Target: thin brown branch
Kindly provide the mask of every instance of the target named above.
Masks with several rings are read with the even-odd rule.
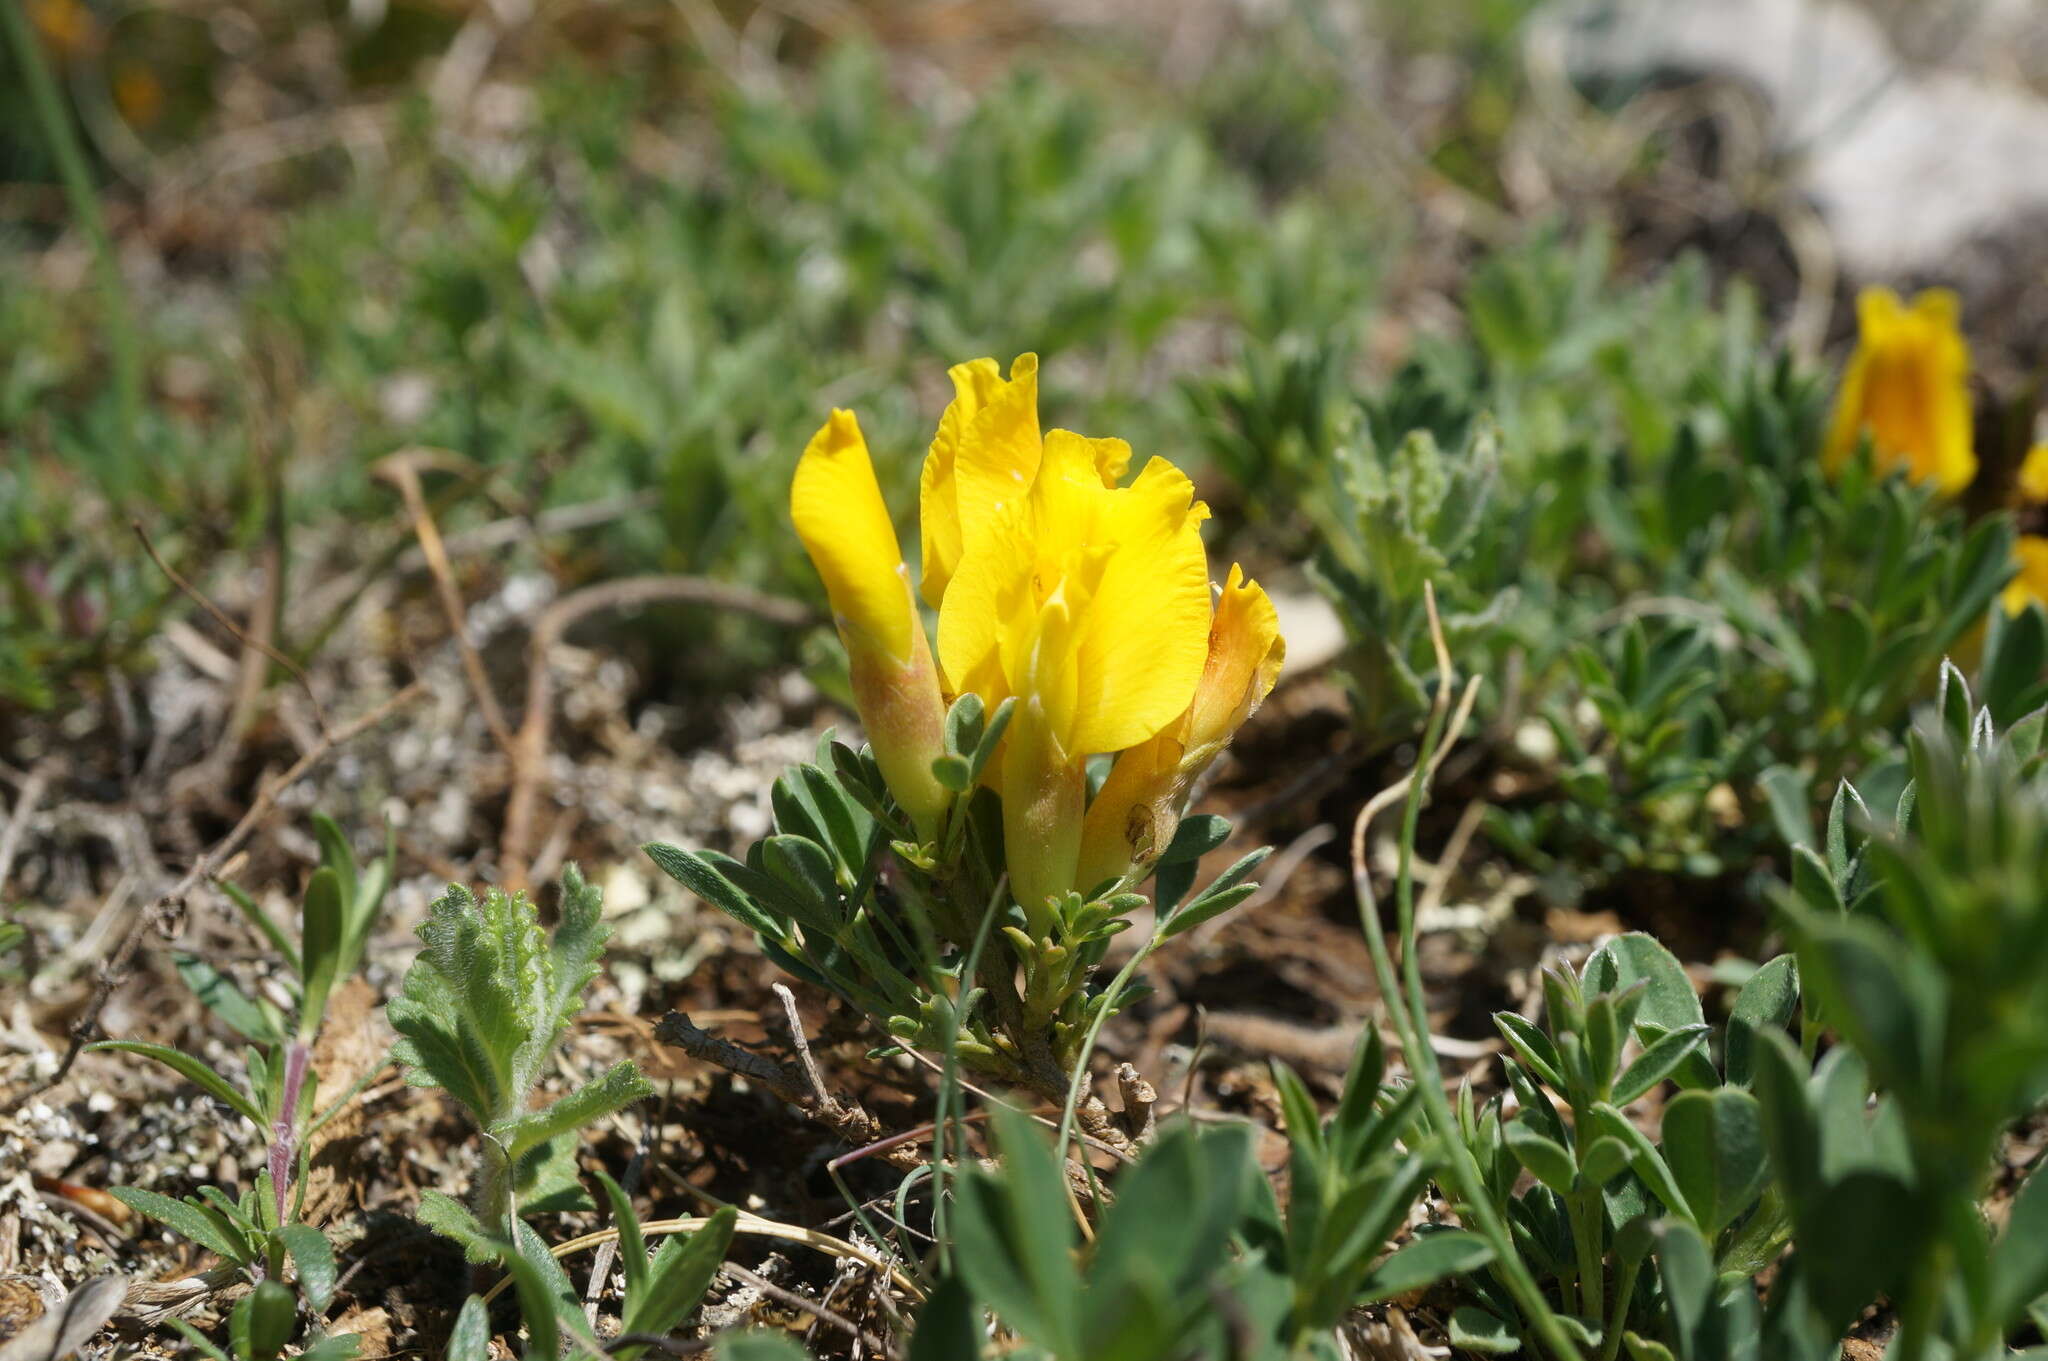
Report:
[[[328,730],[324,711],[304,670],[267,641],[244,632],[231,618],[170,565],[160,554],[140,520],[130,521],[133,531],[154,564],[179,591],[200,606],[225,630],[246,648],[256,651],[283,668],[291,675],[307,696],[316,725],[324,738]],[[273,586],[282,563],[272,562],[270,577]]]
[[[802,1077],[776,1062],[699,1028],[684,1013],[670,1011],[654,1026],[657,1041],[755,1083],[825,1125],[852,1144],[864,1146],[883,1142],[889,1137],[881,1122],[858,1104],[830,1096],[820,1085],[814,1092]],[[907,1144],[890,1147],[882,1153],[891,1164],[908,1171],[923,1166],[926,1161],[916,1148]]]
[[[554,694],[553,657],[564,635],[578,622],[595,613],[665,603],[701,604],[744,613],[787,627],[802,627],[818,621],[814,610],[800,602],[733,585],[690,576],[652,575],[613,580],[577,590],[553,602],[537,620],[530,641],[526,701],[518,736],[509,750],[512,770],[500,855],[502,877],[507,889],[525,887],[529,874],[539,791],[549,746]]]
[[[273,808],[278,797],[324,761],[336,749],[378,725],[394,713],[426,693],[426,683],[417,680],[365,714],[324,735],[278,778],[262,788],[245,813],[228,833],[198,857],[190,869],[172,887],[142,910],[111,958],[102,964],[92,999],[72,1025],[68,1048],[54,1075],[37,1089],[46,1090],[64,1080],[87,1040],[97,1031],[99,1018],[115,988],[126,979],[147,928],[153,927],[165,939],[174,939],[182,925],[188,896],[201,882],[210,881]]]
[[[4,896],[5,886],[29,822],[51,782],[63,767],[63,756],[53,754],[38,761],[31,769],[22,784],[13,810],[0,834],[0,896]]]
[[[719,1271],[744,1284],[786,1307],[794,1309],[849,1335],[880,1355],[893,1355],[892,1351],[871,1333],[829,1308],[772,1282],[752,1271],[729,1262],[720,1264]]]
[[[399,491],[436,588],[437,597],[456,646],[469,687],[493,739],[510,762],[517,760],[514,738],[503,709],[492,689],[480,655],[468,637],[465,605],[455,584],[446,549],[425,498],[419,472],[419,463],[433,452],[406,448],[378,462],[375,474],[394,485]]]

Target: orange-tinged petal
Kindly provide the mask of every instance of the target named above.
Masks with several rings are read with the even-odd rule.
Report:
[[[1240,565],[1233,564],[1216,606],[1204,672],[1188,714],[1188,745],[1192,754],[1224,745],[1277,683],[1286,650],[1275,608],[1262,588],[1246,578]]]
[[[825,582],[838,631],[845,646],[856,705],[886,783],[923,838],[933,838],[950,796],[932,773],[933,762],[943,754],[943,708],[937,676],[907,570],[854,414],[837,410],[804,450],[791,488],[791,511],[800,537]]]

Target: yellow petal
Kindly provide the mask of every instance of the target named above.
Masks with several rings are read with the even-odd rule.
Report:
[[[2022,462],[2017,477],[2017,486],[2021,498],[2028,503],[2048,504],[2048,442],[2033,447]]]
[[[2009,614],[2020,614],[2032,602],[2048,609],[2048,536],[2025,535],[2020,537],[2015,546],[2017,573],[2003,595],[2003,604]]]
[[[811,441],[800,460],[791,491],[791,511],[797,530],[827,587],[840,637],[846,646],[854,699],[884,779],[924,840],[934,837],[950,796],[932,773],[932,764],[943,752],[943,709],[938,680],[899,545],[855,416],[839,409]]]
[[[1887,289],[1868,289],[1858,298],[1859,342],[1843,375],[1822,464],[1831,473],[1839,470],[1867,434],[1876,470],[1903,472],[1950,495],[1968,485],[1977,471],[1972,439],[1968,349],[1958,327],[1960,306],[1953,292],[1936,289],[1921,293],[1908,308]]]
[[[1076,656],[1082,679],[1072,742],[1083,753],[1118,751],[1144,741],[1174,721],[1188,705],[1206,658],[1210,613],[1206,558],[1198,529],[1208,509],[1195,500],[1188,477],[1162,459],[1152,459],[1130,488],[1109,493],[1108,536],[1118,547],[1104,561],[1085,618],[1079,621]]]
[[[1037,411],[1037,355],[1028,353],[1014,359],[1009,380],[1001,379],[994,359],[977,359],[948,371],[957,393],[942,418],[922,471],[920,507],[924,561],[921,591],[926,602],[937,609],[963,555],[1001,513],[1028,489],[1038,467],[1040,439]]]
[[[879,489],[871,459],[853,412],[837,409],[804,450],[791,489],[791,513],[799,535],[825,583],[836,620],[850,648],[873,649],[901,663],[912,654],[911,634],[919,628],[913,604],[904,588],[907,577],[894,527]]]
[[[1241,566],[1234,565],[1218,598],[1208,637],[1207,659],[1192,701],[1180,719],[1148,741],[1121,753],[1086,814],[1076,886],[1085,889],[1124,874],[1132,865],[1155,858],[1173,838],[1194,783],[1273,688],[1285,653],[1276,612],[1262,588],[1244,578]]]

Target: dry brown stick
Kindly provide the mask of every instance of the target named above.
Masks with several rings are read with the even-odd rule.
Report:
[[[658,603],[702,604],[741,612],[787,627],[801,627],[817,621],[815,611],[800,602],[733,585],[690,576],[652,575],[624,578],[583,588],[557,599],[541,615],[530,638],[526,700],[520,728],[510,752],[512,772],[500,852],[502,878],[507,888],[524,888],[531,865],[530,853],[540,784],[549,745],[553,703],[553,654],[567,631],[586,616],[607,610],[635,608]]]
[[[324,736],[278,778],[260,790],[243,816],[228,833],[202,854],[174,886],[143,909],[110,959],[103,963],[90,1003],[72,1024],[68,1048],[54,1075],[36,1089],[45,1091],[63,1080],[88,1039],[97,1029],[98,1020],[114,989],[125,980],[146,928],[154,927],[167,939],[174,937],[185,908],[185,899],[203,881],[209,880],[274,807],[277,797],[327,758],[334,750],[384,721],[387,717],[427,692],[425,683],[417,680],[365,714]]]
[[[138,518],[130,525],[151,560],[178,590],[203,608],[217,623],[246,648],[256,650],[285,669],[304,691],[312,708],[315,723],[324,738],[328,731],[324,711],[304,670],[267,641],[252,637],[235,624],[231,618],[170,565],[160,554]],[[272,581],[280,568],[282,563],[273,563]]]
[[[720,1263],[718,1270],[781,1304],[806,1314],[851,1336],[879,1355],[889,1356],[895,1353],[872,1334],[826,1306],[776,1284],[752,1271],[729,1262]]]
[[[13,811],[0,834],[0,894],[4,894],[5,886],[28,824],[50,783],[62,767],[63,757],[53,754],[38,761],[30,770],[20,789]]]
[[[784,1066],[697,1027],[684,1013],[670,1011],[654,1026],[657,1041],[761,1085],[782,1100],[820,1121],[855,1146],[875,1143],[888,1137],[881,1121],[857,1104],[834,1098],[820,1086],[815,1092]],[[905,1144],[888,1149],[882,1155],[892,1164],[906,1171],[921,1167],[925,1161],[914,1146]]]
[[[378,462],[375,474],[398,488],[436,588],[437,597],[453,637],[469,687],[493,739],[509,761],[517,761],[514,737],[501,704],[492,690],[480,655],[468,637],[464,603],[456,586],[445,547],[424,496],[418,466],[425,451],[406,448]]]

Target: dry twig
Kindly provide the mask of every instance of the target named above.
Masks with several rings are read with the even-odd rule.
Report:
[[[175,938],[183,919],[188,895],[202,882],[210,880],[274,806],[279,795],[310,772],[338,748],[372,728],[426,692],[425,682],[415,681],[367,713],[324,736],[277,779],[264,787],[235,826],[197,859],[175,885],[143,909],[110,959],[102,965],[92,998],[72,1025],[68,1048],[54,1075],[36,1090],[45,1090],[64,1080],[88,1038],[96,1032],[100,1015],[115,988],[125,981],[146,929],[154,927],[165,940]]]
[[[266,640],[246,634],[231,618],[170,565],[161,555],[139,519],[131,521],[131,527],[147,554],[172,585],[207,612],[212,619],[246,648],[258,652],[286,670],[304,691],[311,706],[315,722],[324,738],[328,730],[324,711],[305,671]],[[269,578],[274,592],[281,564],[273,560]]]

